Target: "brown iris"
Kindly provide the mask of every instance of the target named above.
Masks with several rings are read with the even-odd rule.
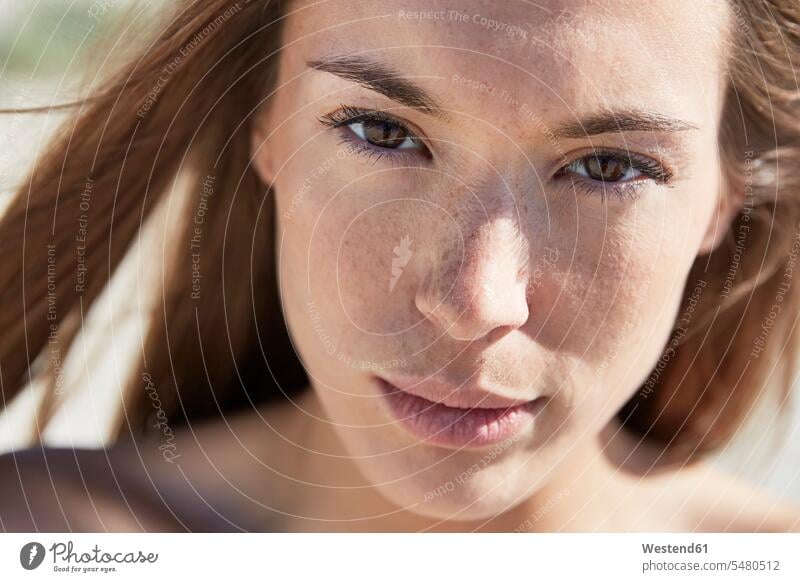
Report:
[[[608,156],[590,156],[585,159],[583,163],[586,173],[591,179],[604,182],[618,182],[624,177],[627,171],[630,166],[621,160]]]
[[[409,137],[409,132],[403,127],[395,123],[388,121],[375,120],[373,121],[362,121],[365,140],[372,144],[383,148],[396,149]]]

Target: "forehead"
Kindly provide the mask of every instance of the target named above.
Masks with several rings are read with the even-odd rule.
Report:
[[[442,80],[458,87],[475,89],[472,94],[505,92],[509,99],[560,101],[579,109],[583,102],[624,101],[626,106],[659,105],[665,112],[679,104],[686,106],[687,92],[694,92],[698,116],[719,96],[713,85],[719,85],[730,11],[723,0],[655,0],[629,2],[624,0],[496,1],[465,0],[432,2],[428,1],[370,1],[330,0],[321,2],[298,1],[290,4],[284,41],[298,68],[304,60],[356,53],[385,61],[404,75],[419,77],[421,83],[442,88]]]

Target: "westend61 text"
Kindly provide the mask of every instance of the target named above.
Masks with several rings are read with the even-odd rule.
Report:
[[[708,553],[708,549],[707,544],[703,544],[695,543],[696,544],[680,545],[676,545],[668,544],[664,545],[642,544],[643,553]]]

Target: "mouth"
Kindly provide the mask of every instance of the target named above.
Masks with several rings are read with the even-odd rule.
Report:
[[[513,400],[483,391],[466,389],[462,390],[444,384],[400,382],[395,383],[376,376],[376,381],[391,414],[399,424],[414,436],[428,443],[448,448],[484,448],[519,436],[524,432],[531,429],[536,417],[546,403],[547,398],[543,396],[530,400]]]

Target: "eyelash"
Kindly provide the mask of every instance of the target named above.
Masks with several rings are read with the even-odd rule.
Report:
[[[385,158],[393,162],[407,162],[418,161],[420,154],[428,160],[433,157],[419,136],[404,123],[398,119],[382,111],[363,109],[342,104],[338,110],[322,115],[318,120],[324,125],[331,128],[338,128],[347,130],[342,132],[340,142],[348,148],[348,152],[364,156],[373,164]],[[422,146],[423,150],[397,149],[393,150],[373,145],[359,138],[347,126],[359,122],[384,122],[389,123],[407,132],[409,138]]]
[[[672,171],[654,159],[628,151],[603,148],[595,148],[589,153],[583,155],[562,166],[555,174],[556,178],[569,179],[574,190],[589,195],[597,196],[599,192],[602,201],[610,194],[620,198],[635,199],[641,192],[642,188],[647,185],[647,181],[642,179],[635,179],[622,182],[604,182],[586,178],[568,170],[589,159],[594,158],[607,158],[635,170],[654,182],[661,185],[669,186],[673,176]]]
[[[391,115],[379,110],[368,110],[342,104],[338,110],[320,116],[319,121],[327,127],[343,129],[340,142],[348,147],[348,152],[363,156],[373,164],[385,158],[395,163],[419,161],[420,155],[429,160],[433,156],[419,136],[404,123]],[[592,179],[587,179],[569,170],[593,157],[610,159],[638,172],[643,176],[658,184],[668,185],[674,175],[670,170],[654,159],[627,151],[597,148],[590,153],[577,158],[562,166],[555,174],[556,178],[570,179],[573,190],[579,190],[588,195],[599,195],[603,201],[609,193],[620,198],[636,199],[647,180],[635,179],[622,182],[603,182]],[[358,122],[389,123],[403,130],[410,139],[422,146],[423,150],[405,148],[399,149],[382,148],[363,140],[347,127]]]

